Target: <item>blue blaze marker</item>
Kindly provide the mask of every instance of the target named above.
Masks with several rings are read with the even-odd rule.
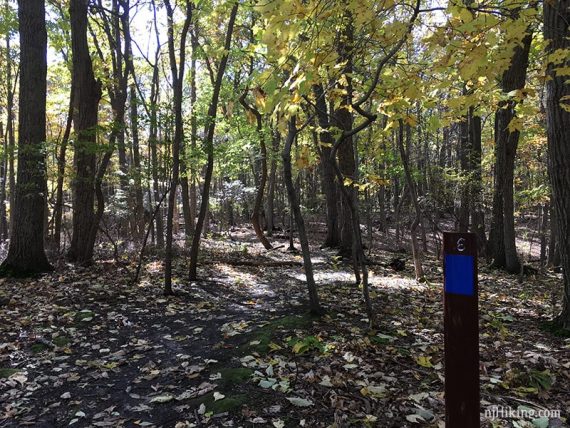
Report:
[[[474,296],[475,292],[474,281],[474,257],[469,255],[461,255],[445,254],[445,275],[444,288],[446,293],[456,294],[468,296]]]

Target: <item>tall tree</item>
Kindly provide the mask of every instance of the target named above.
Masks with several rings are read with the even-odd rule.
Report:
[[[11,31],[6,31],[5,39],[6,47],[6,77],[7,99],[7,123],[6,127],[7,139],[7,154],[9,190],[9,201],[11,209],[14,205],[15,189],[15,174],[14,165],[15,143],[14,120],[14,95],[16,86],[13,82],[13,69],[11,41]],[[5,13],[7,17],[11,10],[9,0],[5,0]],[[14,210],[10,209],[9,224],[11,228],[12,222]]]
[[[174,221],[176,198],[176,190],[179,178],[180,166],[180,150],[184,136],[183,131],[182,105],[183,83],[185,67],[186,47],[186,39],[192,18],[192,12],[193,2],[186,0],[186,15],[182,30],[178,55],[177,58],[174,40],[174,31],[173,8],[169,0],[165,0],[165,4],[167,11],[168,39],[168,48],[173,90],[173,100],[175,128],[172,144],[172,175],[168,200],[167,227],[166,234],[165,263],[164,294],[168,295],[172,294],[171,282],[172,270],[173,221]],[[183,187],[187,193],[188,189]]]
[[[570,86],[565,72],[570,64],[570,57],[568,53],[570,46],[570,33],[569,29],[570,15],[570,2],[566,0],[551,0],[544,2],[544,37],[547,43],[546,53],[549,55],[547,73],[545,102],[546,106],[546,118],[550,176],[554,206],[559,234],[559,248],[563,273],[563,280],[564,286],[562,310],[558,317],[558,322],[565,328],[570,330],[570,142]],[[563,59],[554,62],[551,58],[561,53]]]
[[[44,251],[44,222],[47,189],[45,156],[44,152],[46,137],[47,47],[47,37],[44,0],[18,0],[18,10],[20,41],[20,68],[17,183],[15,188],[12,225],[8,255],[0,267],[0,271],[11,274],[22,275],[52,270]]]
[[[517,97],[512,96],[513,91],[521,91],[525,86],[532,34],[529,30],[522,40],[521,44],[515,47],[510,65],[501,77],[500,86],[503,93],[511,98],[500,103],[495,115],[495,180],[493,198],[493,210],[490,237],[490,250],[494,267],[504,268],[509,272],[517,274],[520,270],[520,264],[516,249],[514,215],[514,175],[515,161],[520,132],[514,125],[513,121],[516,117]],[[519,11],[514,11],[515,17]]]
[[[209,204],[210,187],[212,179],[214,163],[214,148],[213,144],[216,122],[218,104],[223,78],[229,57],[233,32],[239,4],[237,1],[232,7],[225,36],[224,45],[224,52],[218,66],[213,85],[213,90],[207,114],[207,120],[205,126],[205,145],[207,157],[207,161],[200,209],[192,242],[190,257],[189,278],[194,281],[197,277],[197,268],[199,249],[202,231],[205,221]]]
[[[75,134],[74,147],[74,159],[75,175],[72,186],[73,190],[73,207],[72,238],[68,256],[70,261],[82,264],[91,263],[93,255],[92,234],[97,227],[94,208],[95,196],[96,162],[96,146],[99,102],[101,98],[101,82],[95,79],[89,48],[87,36],[87,24],[88,0],[70,0],[71,35],[72,43],[72,61],[73,65],[72,80],[74,98],[73,121]]]
[[[246,99],[247,94],[247,90],[240,96],[239,101],[246,111],[253,115],[255,118],[257,135],[258,135],[260,147],[260,161],[261,161],[259,177],[259,183],[256,195],[251,219],[254,230],[259,240],[266,249],[271,249],[272,247],[269,241],[263,232],[260,222],[260,218],[263,206],[263,199],[267,178],[267,151],[263,126],[262,116],[258,109],[249,104]]]
[[[309,307],[311,312],[317,315],[321,314],[322,310],[313,273],[313,267],[310,255],[310,250],[305,226],[300,207],[300,201],[293,182],[291,159],[291,151],[292,145],[297,136],[296,117],[292,116],[288,122],[288,132],[286,137],[282,154],[283,163],[284,179],[290,204],[297,228],[303,256],[304,268],[309,297]]]

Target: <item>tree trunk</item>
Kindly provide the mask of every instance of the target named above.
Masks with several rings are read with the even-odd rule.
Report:
[[[510,130],[509,126],[516,117],[515,109],[517,101],[513,99],[500,103],[495,115],[495,184],[493,200],[493,211],[490,241],[490,248],[493,260],[493,266],[503,268],[512,273],[518,273],[520,269],[520,262],[517,255],[515,239],[516,239],[514,219],[514,167],[520,132],[516,129]],[[506,94],[516,90],[522,90],[525,85],[530,46],[532,39],[532,35],[529,31],[522,40],[522,45],[515,48],[510,66],[504,73],[501,80],[501,90]]]
[[[553,203],[551,202],[549,211],[550,221],[550,232],[547,265],[553,267],[560,266],[560,257],[559,244],[557,223],[556,214]],[[550,201],[553,201],[554,197],[551,193]],[[550,176],[549,181],[551,182]]]
[[[176,53],[174,43],[174,32],[173,9],[169,0],[165,0],[165,5],[167,10],[168,30],[168,46],[171,74],[173,85],[173,104],[175,120],[175,126],[174,137],[172,141],[172,174],[168,204],[166,237],[165,258],[164,294],[169,295],[173,294],[171,285],[172,281],[172,269],[174,221],[176,202],[176,190],[179,179],[180,155],[180,150],[184,136],[183,131],[182,105],[183,85],[185,65],[186,45],[186,39],[192,18],[193,4],[188,0],[186,2],[186,15],[181,34],[179,53],[179,58],[176,58]]]
[[[6,205],[6,201],[7,165],[7,144],[6,139],[4,136],[4,131],[3,122],[0,121],[0,138],[2,138],[2,147],[3,151],[0,160],[0,239],[4,241],[8,238],[9,234]]]
[[[468,116],[463,116],[461,121],[459,124],[459,156],[461,172],[464,181],[460,191],[461,195],[460,200],[459,212],[457,217],[459,225],[459,232],[467,232],[469,228],[470,208],[470,196],[471,167],[470,157],[471,155],[471,142],[469,134],[469,123]]]
[[[92,262],[93,248],[90,244],[90,238],[91,232],[94,227],[95,217],[94,207],[95,197],[94,185],[96,170],[96,156],[95,152],[98,117],[98,107],[101,96],[101,83],[95,80],[87,38],[87,0],[70,0],[70,11],[73,65],[72,81],[74,96],[74,105],[73,120],[75,132],[74,155],[75,177],[73,181],[73,208],[72,239],[68,255],[70,261],[85,264]]]
[[[412,248],[412,254],[414,263],[416,280],[420,281],[423,280],[424,276],[423,268],[421,262],[421,256],[418,242],[417,241],[417,229],[420,223],[421,217],[421,210],[419,204],[416,187],[416,184],[411,174],[409,163],[409,156],[404,144],[404,127],[403,120],[399,119],[399,127],[398,144],[400,155],[404,169],[407,188],[409,189],[410,197],[415,209],[415,216],[410,229]],[[408,135],[407,140],[409,140],[409,128],[407,132]]]
[[[143,191],[142,186],[142,175],[138,125],[139,127],[138,116],[138,108],[136,91],[134,83],[130,85],[130,120],[132,140],[133,166],[131,173],[134,179],[134,211],[133,216],[135,228],[136,236],[139,240],[142,238],[145,232]]]
[[[263,230],[260,224],[260,218],[263,205],[263,197],[267,180],[267,152],[263,128],[262,117],[259,111],[255,108],[249,105],[246,100],[247,91],[240,96],[239,101],[246,111],[254,115],[256,119],[256,128],[259,140],[260,148],[261,161],[258,187],[257,190],[251,219],[253,227],[257,237],[264,247],[266,249],[271,249],[272,247],[270,243],[263,233]]]
[[[198,44],[194,34],[192,34],[192,54],[190,68],[190,82],[191,86],[190,91],[191,113],[191,134],[190,138],[191,146],[191,160],[196,156],[197,144],[197,112],[196,103],[197,99],[196,76],[196,60]],[[190,186],[189,193],[190,224],[186,227],[190,228],[192,234],[194,233],[197,211],[197,203],[196,168],[193,161],[190,164]]]
[[[323,246],[330,248],[337,248],[340,244],[340,234],[338,204],[338,192],[334,168],[331,157],[331,152],[334,140],[331,134],[327,108],[324,91],[322,84],[313,85],[313,92],[315,97],[316,113],[319,126],[322,130],[319,134],[320,146],[319,144],[320,165],[323,191],[325,195],[326,207],[326,237]]]
[[[347,92],[342,98],[338,109],[334,112],[336,124],[341,132],[346,131],[351,131],[353,127],[353,119],[350,107],[352,103],[352,87],[353,57],[354,29],[352,21],[352,14],[347,11],[343,17],[345,21],[341,39],[338,43],[338,62],[344,64],[342,72],[346,81],[346,85],[338,85],[340,90],[341,89]],[[342,218],[340,228],[340,254],[346,257],[350,257],[353,249],[353,239],[352,222],[350,205],[353,205],[357,210],[357,196],[355,188],[353,184],[346,186],[344,181],[338,184],[345,187],[347,192],[347,197],[341,199],[341,210]],[[356,181],[356,164],[355,157],[354,142],[352,137],[348,137],[338,149],[338,165],[341,172],[343,180],[352,181]]]
[[[570,62],[567,58],[560,64],[548,63],[546,85],[545,92],[547,135],[549,154],[549,165],[554,207],[556,213],[559,241],[559,248],[563,273],[563,289],[562,310],[556,319],[563,328],[570,330],[570,144],[570,113],[568,109],[568,100],[570,96],[570,86],[567,82],[567,77],[563,73],[557,74],[557,67],[568,67]],[[567,0],[554,0],[550,2],[544,2],[544,38],[547,43],[546,54],[550,54],[560,49],[570,50],[570,37],[568,23],[570,19],[570,9]]]
[[[18,172],[13,209],[14,213],[8,255],[0,267],[2,273],[12,275],[28,275],[51,270],[52,268],[47,259],[44,248],[44,220],[46,205],[47,184],[45,156],[46,126],[47,58],[47,37],[44,0],[18,0],[18,10],[20,41],[20,72],[19,105],[18,149]]]
[[[543,203],[540,207],[540,224],[539,228],[540,246],[540,258],[539,258],[541,269],[546,265],[546,257],[547,239],[546,234],[548,227],[548,222],[549,208],[547,203]]]
[[[311,312],[317,315],[323,313],[319,299],[316,285],[314,278],[309,245],[304,222],[301,211],[298,196],[295,191],[292,175],[291,156],[291,148],[297,134],[295,119],[295,115],[289,120],[288,127],[288,133],[286,138],[282,155],[283,163],[284,179],[286,186],[292,213],[297,227],[301,246],[304,264],[304,269],[309,297],[309,308]],[[291,236],[292,234],[292,226],[291,228]]]
[[[9,191],[9,204],[10,208],[9,219],[9,229],[11,229],[12,225],[14,210],[15,184],[15,171],[14,166],[15,144],[14,121],[14,95],[16,86],[13,82],[12,67],[12,53],[10,39],[11,35],[9,31],[6,31],[6,77],[7,99],[7,149],[8,147],[7,155]],[[6,14],[9,14],[9,0],[5,1]]]
[[[197,276],[197,267],[200,241],[209,203],[209,196],[214,164],[214,150],[213,143],[216,121],[218,103],[222,82],[229,56],[233,31],[239,3],[236,2],[232,8],[225,37],[224,52],[218,66],[211,99],[207,115],[207,122],[205,128],[205,144],[207,156],[207,162],[201,204],[195,231],[193,238],[190,255],[189,280],[196,280]]]
[[[272,143],[268,189],[265,208],[265,212],[266,230],[267,236],[272,236],[275,227],[274,208],[275,195],[277,171],[277,161],[276,157],[279,147],[279,136],[278,132],[273,132]]]
[[[53,215],[54,219],[54,234],[53,239],[56,249],[59,250],[61,243],[61,234],[63,215],[64,202],[63,201],[63,189],[65,174],[66,159],[67,147],[71,133],[73,113],[73,107],[74,103],[73,96],[73,88],[71,88],[70,93],[69,108],[65,131],[60,144],[58,157],[57,158],[57,173],[56,198]]]
[[[478,254],[482,256],[486,256],[487,241],[485,231],[484,210],[482,190],[482,165],[481,122],[481,117],[474,114],[473,108],[471,108],[469,114],[469,131],[471,143],[471,153],[470,158],[472,166],[473,175],[470,188],[472,209],[471,207],[471,231],[477,234],[478,248]]]

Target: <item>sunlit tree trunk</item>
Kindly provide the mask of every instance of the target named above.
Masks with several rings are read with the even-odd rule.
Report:
[[[206,170],[203,187],[201,204],[195,231],[193,238],[190,256],[189,278],[194,281],[197,277],[197,268],[199,249],[202,231],[206,218],[209,202],[210,186],[212,178],[214,163],[214,154],[213,141],[215,129],[218,103],[224,74],[227,65],[235,21],[239,3],[236,2],[231,10],[225,37],[224,52],[218,66],[214,83],[213,91],[207,114],[207,122],[205,128],[205,143],[207,158]]]
[[[284,179],[291,208],[292,214],[296,224],[302,251],[304,265],[304,269],[309,297],[309,307],[311,312],[315,314],[322,314],[322,309],[320,303],[316,285],[314,279],[313,270],[308,240],[297,194],[293,182],[291,160],[291,151],[292,145],[295,140],[297,133],[295,115],[288,121],[288,130],[282,154],[283,163]]]

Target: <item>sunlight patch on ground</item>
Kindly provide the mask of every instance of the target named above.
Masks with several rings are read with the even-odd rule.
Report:
[[[375,287],[386,289],[397,290],[401,291],[402,289],[406,289],[412,291],[423,291],[429,288],[426,283],[419,283],[413,279],[409,278],[393,277],[388,277],[371,275],[370,279],[370,284]]]
[[[157,273],[162,271],[162,261],[160,261],[156,260],[158,261],[153,261],[146,264],[145,267],[145,271],[149,272],[150,273]]]
[[[222,275],[227,275],[236,285],[245,286],[249,287],[257,285],[259,280],[257,276],[243,271],[239,270],[232,266],[223,264],[216,264],[215,266],[218,273]]]
[[[317,283],[325,283],[354,281],[354,274],[344,271],[320,271],[314,273],[314,278]],[[304,279],[304,274],[302,276]]]

